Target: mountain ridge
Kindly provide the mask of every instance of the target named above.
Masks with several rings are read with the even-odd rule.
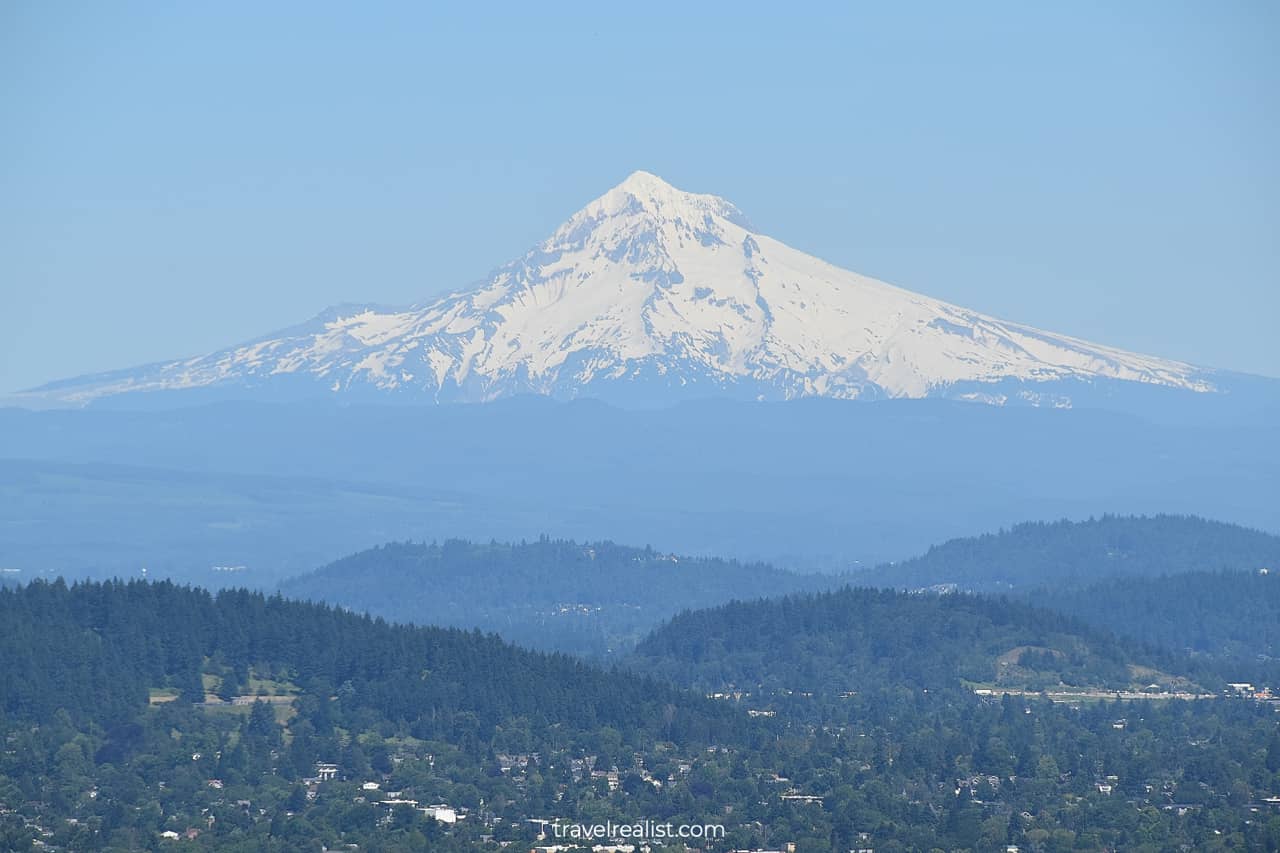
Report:
[[[923,554],[868,570],[855,577],[858,584],[908,589],[943,587],[983,593],[1016,591],[1031,594],[1046,586],[1075,589],[1118,578],[1151,578],[1195,572],[1248,572],[1280,565],[1280,537],[1256,528],[1196,516],[1165,514],[1127,516],[1107,514],[1081,521],[1067,520],[1024,522],[993,532],[952,539],[929,547]]]
[[[1199,393],[1227,390],[1232,374],[1113,348],[991,317],[833,266],[754,230],[738,208],[718,196],[683,192],[648,172],[636,172],[568,218],[549,238],[473,286],[399,310],[358,302],[335,306],[300,324],[206,355],[51,382],[19,398],[82,405],[114,396],[215,389],[233,396],[403,397],[430,402],[476,402],[529,393],[561,398],[596,397],[618,401],[716,396],[771,400],[818,396],[858,400],[937,396],[996,404],[1067,406],[1089,388],[1144,386]]]
[[[602,541],[580,542],[542,537],[535,541],[482,543],[456,539],[438,543],[390,543],[342,557],[312,571],[282,580],[277,589],[289,598],[322,601],[396,622],[443,625],[492,631],[523,647],[601,657],[618,656],[657,624],[686,609],[716,605],[742,596],[755,597],[828,589],[840,584],[833,576],[795,574],[762,562],[679,555]]]

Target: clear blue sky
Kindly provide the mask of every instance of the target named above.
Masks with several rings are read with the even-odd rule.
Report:
[[[576,209],[636,169],[647,169],[686,189],[713,192],[734,201],[761,230],[834,263],[989,313],[1116,345],[1209,365],[1280,376],[1280,5],[1270,2],[829,4],[496,4],[445,14],[420,3],[6,3],[0,13],[0,392],[74,374],[211,350],[302,320],[338,301],[409,303],[468,283],[534,244]]]

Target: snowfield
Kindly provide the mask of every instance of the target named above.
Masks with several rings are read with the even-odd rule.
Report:
[[[835,267],[752,230],[737,208],[719,197],[684,192],[645,172],[637,172],[575,214],[541,245],[501,268],[480,286],[400,311],[352,305],[334,308],[298,327],[204,356],[53,383],[32,393],[81,405],[109,395],[203,388],[268,390],[286,378],[324,396],[371,390],[433,401],[483,401],[520,393],[625,398],[633,385],[660,395],[717,394],[776,400],[816,396],[855,399],[949,396],[997,404],[1010,402],[1010,381],[1023,402],[1068,406],[1071,400],[1047,385],[1061,380],[1134,382],[1200,392],[1216,391],[1211,372],[1178,362],[1136,354],[1000,320]]]

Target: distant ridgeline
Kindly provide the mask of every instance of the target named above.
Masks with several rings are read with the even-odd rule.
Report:
[[[284,583],[280,589],[289,596],[326,602],[399,622],[483,628],[524,646],[592,656],[618,656],[666,619],[680,612],[742,600],[835,589],[845,584],[916,589],[969,590],[1005,594],[1072,617],[1078,628],[1086,624],[1178,654],[1190,652],[1237,664],[1227,680],[1261,678],[1280,670],[1280,610],[1280,576],[1256,571],[1280,563],[1280,538],[1241,527],[1185,516],[1105,517],[1089,521],[1023,524],[997,534],[950,541],[906,562],[841,576],[799,575],[765,565],[710,558],[689,558],[606,543],[583,544],[547,538],[524,544],[480,544],[454,540],[437,545],[393,544],[361,552]]]
[[[282,584],[280,590],[291,597],[327,602],[399,622],[476,627],[500,633],[506,640],[536,648],[597,656],[626,649],[651,628],[683,609],[703,607],[733,600],[829,588],[840,582],[832,577],[799,575],[765,565],[712,558],[688,558],[604,542],[585,544],[544,538],[535,542],[515,544],[480,544],[456,540],[434,545],[398,543],[364,551]]]
[[[1172,652],[1211,656],[1229,665],[1220,671],[1238,680],[1269,679],[1280,673],[1280,554],[1280,537],[1243,527],[1186,516],[1165,515],[1152,517],[1105,516],[1084,522],[1026,523],[998,533],[953,540],[930,549],[925,555],[851,576],[853,583],[911,589],[969,590],[1002,593],[1072,617],[1083,623]]]
[[[1063,521],[1026,523],[992,534],[956,539],[930,548],[924,555],[853,575],[853,581],[861,585],[916,589],[943,585],[970,591],[1027,591],[1039,587],[1080,585],[1121,576],[1157,576],[1200,571],[1245,570],[1280,566],[1280,537],[1235,525],[1190,516],[1164,515],[1142,517],[1108,515],[1082,522]]]

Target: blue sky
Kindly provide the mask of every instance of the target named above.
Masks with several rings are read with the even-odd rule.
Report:
[[[408,303],[468,284],[541,239],[571,213],[637,168],[655,172],[678,186],[730,198],[764,232],[844,267],[986,312],[1105,343],[1209,365],[1280,376],[1280,94],[1280,7],[1273,3],[862,4],[486,4],[447,13],[423,4],[74,4],[9,2],[0,6],[0,127],[0,392],[70,375],[211,350],[302,320],[338,301]]]

